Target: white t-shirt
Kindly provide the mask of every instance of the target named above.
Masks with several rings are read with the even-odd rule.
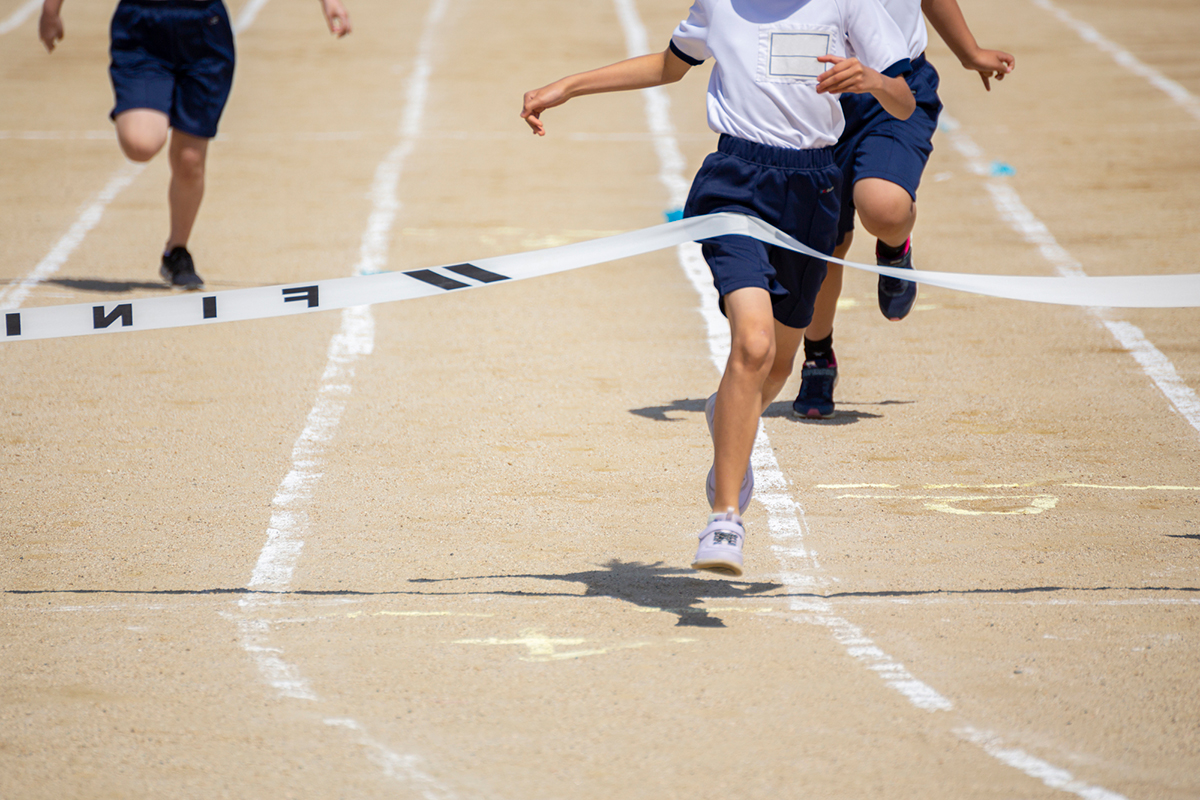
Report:
[[[926,24],[922,13],[920,0],[880,0],[881,4],[896,23],[902,35],[909,42],[909,57],[914,60],[924,52],[928,43],[928,36]]]
[[[847,56],[847,40],[861,63],[892,76],[908,70],[909,48],[896,23],[876,0],[695,0],[687,19],[679,24],[671,39],[671,50],[693,66],[713,56],[716,62],[710,78],[707,97],[708,122],[712,130],[766,145],[796,149],[813,149],[835,144],[845,126],[837,95],[816,93],[817,77],[830,66],[815,59],[821,55]]]

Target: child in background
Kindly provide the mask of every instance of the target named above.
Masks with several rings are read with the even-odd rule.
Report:
[[[833,159],[833,147],[844,129],[839,93],[869,93],[891,114],[905,119],[915,108],[912,92],[901,76],[910,69],[909,48],[894,21],[875,0],[696,0],[665,50],[567,77],[525,94],[522,116],[538,136],[546,133],[541,113],[580,95],[644,88],[679,81],[693,65],[715,58],[707,92],[708,125],[720,135],[717,152],[709,155],[695,178],[683,213],[687,217],[730,210],[758,217],[823,253],[833,251],[840,208],[841,171]],[[716,453],[708,487],[710,511],[692,567],[735,576],[742,575],[745,531],[742,519],[753,485],[750,458],[760,416],[788,379],[827,264],[744,236],[722,236],[700,242],[731,330],[731,352],[718,390],[705,407]]]
[[[217,125],[231,89],[235,60],[233,32],[222,0],[120,0],[111,23],[110,73],[115,95],[115,106],[111,114],[122,151],[131,161],[147,162],[162,150],[170,134],[169,158],[171,170],[169,191],[170,231],[161,260],[160,275],[171,286],[198,291],[205,286],[186,247],[203,197],[208,141],[217,134]],[[64,37],[61,9],[63,0],[44,0],[38,35],[50,53]],[[350,18],[341,0],[320,0],[330,31],[340,38],[351,32]]]
[[[936,69],[926,61],[924,52],[928,37],[922,11],[966,69],[977,71],[990,92],[990,77],[1000,80],[1015,67],[1015,58],[1006,52],[979,48],[955,0],[880,0],[909,43],[909,55],[913,68],[906,78],[918,106],[907,120],[895,119],[868,95],[844,95],[840,100],[847,125],[835,149],[835,158],[843,170],[843,195],[838,244],[833,256],[844,259],[852,244],[855,210],[867,232],[876,237],[876,262],[882,266],[912,269],[911,233],[916,220],[916,192],[929,155],[942,104],[937,93],[939,78]],[[798,417],[814,419],[832,418],[835,408],[833,396],[839,366],[833,348],[833,325],[843,280],[843,266],[830,262],[804,342],[805,356],[801,374],[801,385],[792,409]],[[917,297],[916,283],[880,275],[877,292],[880,310],[888,320],[897,321],[907,316]]]

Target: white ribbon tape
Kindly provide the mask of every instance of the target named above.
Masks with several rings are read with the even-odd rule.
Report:
[[[35,307],[3,312],[3,342],[200,325],[264,318],[396,301],[567,271],[722,235],[744,235],[771,244],[854,268],[929,285],[995,297],[1046,303],[1095,307],[1200,307],[1200,274],[1104,277],[1033,277],[963,274],[887,268],[828,258],[759,219],[731,212],[679,220],[640,230],[554,248],[425,269],[316,281],[310,283],[127,300],[123,302]]]

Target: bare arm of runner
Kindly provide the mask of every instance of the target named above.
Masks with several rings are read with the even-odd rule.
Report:
[[[63,0],[45,0],[39,22],[39,37],[49,53],[53,51],[58,41],[62,40],[65,35],[64,28],[61,18],[61,8]]]
[[[847,58],[831,55],[817,57],[818,62],[830,64],[830,68],[818,77],[817,93],[871,93],[889,114],[901,120],[907,119],[915,109],[916,105],[912,93],[904,79],[888,77],[864,65],[855,58]]]
[[[544,110],[561,105],[574,97],[590,94],[646,88],[676,82],[688,72],[690,66],[669,50],[633,58],[593,70],[569,76],[543,87],[525,93],[521,116],[536,135],[545,136],[545,126],[539,117]]]
[[[990,77],[1000,81],[1015,68],[1015,57],[1007,52],[982,48],[978,45],[965,20],[956,0],[922,0],[922,9],[931,24],[965,68],[979,73],[986,90],[990,91]]]
[[[349,13],[340,0],[321,0],[323,12],[330,30],[337,38],[341,38],[350,33],[352,29]]]

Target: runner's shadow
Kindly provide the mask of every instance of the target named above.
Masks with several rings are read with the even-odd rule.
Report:
[[[649,609],[669,612],[678,615],[677,626],[712,627],[725,627],[725,623],[700,605],[706,599],[743,599],[784,588],[782,584],[774,583],[703,579],[693,577],[696,573],[691,570],[662,566],[663,562],[648,564],[637,562],[623,562],[614,558],[599,569],[563,574],[515,574],[446,578],[410,578],[411,583],[444,583],[449,581],[490,579],[501,580],[521,580],[534,579],[558,582],[578,582],[585,587],[584,597],[608,597]],[[497,592],[479,592],[479,594],[526,594],[502,590]]]

